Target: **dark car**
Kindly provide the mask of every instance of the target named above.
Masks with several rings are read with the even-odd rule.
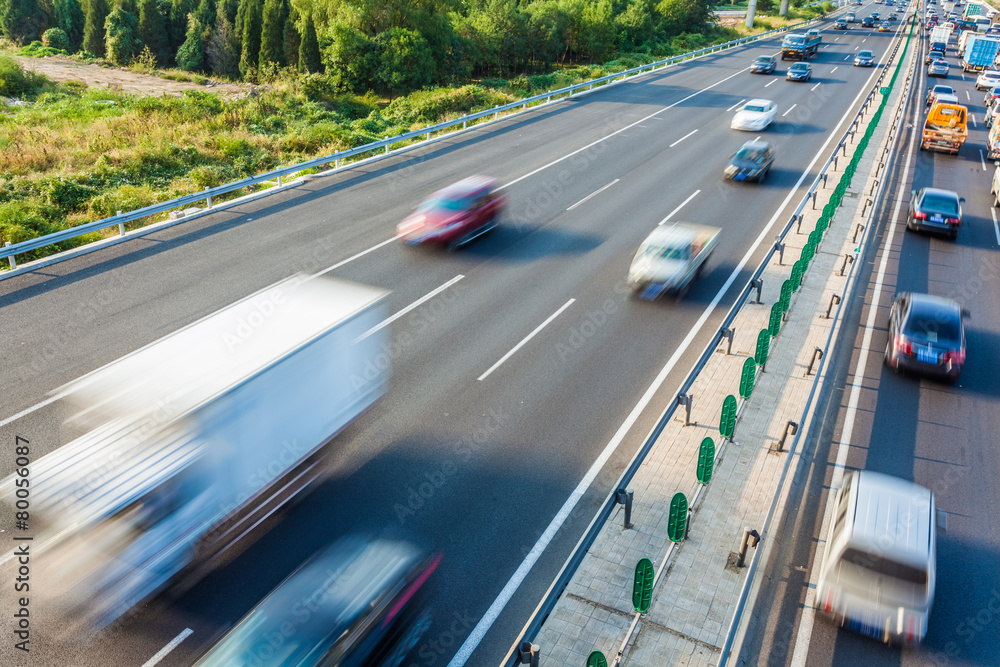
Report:
[[[439,563],[441,555],[429,555],[407,543],[378,539],[370,540],[349,536],[308,561],[287,578],[254,608],[197,663],[198,667],[230,667],[258,665],[292,667],[400,665],[430,625],[430,616],[423,608],[424,585]]]
[[[944,54],[942,51],[932,50],[931,49],[925,58],[925,65],[928,65],[935,60],[942,59],[944,58]]]
[[[846,18],[839,18],[835,23],[834,29],[848,29],[849,26]]]
[[[939,52],[943,55],[947,53],[947,44],[944,42],[932,42],[929,46],[930,51],[935,52]]]
[[[482,176],[470,176],[431,195],[415,211],[397,226],[397,237],[410,245],[426,243],[441,245],[453,250],[494,228],[506,204],[506,196],[498,192],[498,182],[494,179]]]
[[[950,65],[943,59],[938,59],[933,61],[932,61],[928,67],[927,73],[927,77],[947,78],[949,73]]]
[[[880,18],[880,13],[876,11],[877,12],[872,12],[870,15],[874,22],[875,21],[879,21],[881,17]]]
[[[799,62],[792,65],[786,72],[786,80],[797,81],[810,81],[812,73],[811,66],[807,63]]]
[[[756,57],[750,67],[751,73],[762,73],[769,74],[775,71],[777,64],[777,60],[776,56],[766,55]]]
[[[744,144],[731,158],[729,163],[724,172],[726,180],[763,182],[768,174],[774,159],[774,151],[768,142],[758,140],[752,140]]]
[[[909,206],[907,224],[907,230],[927,230],[943,232],[953,239],[957,238],[958,233],[962,220],[962,204],[966,200],[953,191],[927,187],[913,192]]]
[[[861,23],[862,27],[866,27],[870,28],[874,26],[875,19],[871,16],[867,16],[862,19]]]
[[[884,356],[885,364],[896,372],[904,369],[957,381],[966,360],[966,345],[963,318],[967,314],[956,301],[931,295],[905,292],[895,295],[890,312],[887,343]]]
[[[894,12],[890,12],[887,17],[886,20],[891,21],[897,20],[897,16]]]
[[[861,67],[872,67],[875,63],[875,59],[872,51],[868,50],[863,50],[857,54],[854,60],[854,65]]]
[[[945,85],[936,85],[928,89],[925,104],[928,108],[936,99],[940,94],[951,95],[955,95],[955,91],[951,86]]]

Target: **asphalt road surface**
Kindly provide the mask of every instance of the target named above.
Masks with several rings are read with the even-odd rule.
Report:
[[[448,664],[533,547],[546,546],[541,556],[477,645],[469,647],[468,665],[495,664],[506,652],[576,541],[755,266],[826,156],[877,71],[851,67],[855,51],[868,47],[881,57],[895,34],[825,30],[811,83],[785,82],[783,75],[750,75],[745,68],[756,55],[778,52],[779,39],[729,51],[508,120],[493,129],[474,131],[0,283],[0,443],[27,436],[36,458],[71,438],[61,425],[67,408],[49,394],[65,383],[297,271],[317,271],[389,289],[393,314],[450,284],[392,324],[392,387],[383,401],[338,438],[327,481],[247,550],[177,599],[154,601],[86,646],[57,642],[40,630],[30,656],[14,655],[19,664],[141,665],[186,629],[193,630],[159,664],[188,665],[309,555],[344,533],[366,530],[404,537],[441,549],[445,557],[433,583],[434,624],[409,661],[427,667]],[[497,230],[454,255],[392,242],[395,226],[426,194],[474,172],[499,177],[511,203]],[[629,297],[624,282],[631,257],[647,233],[666,218],[722,226],[721,244],[701,280],[682,301],[642,302]],[[761,186],[723,182],[722,171],[733,151],[757,134],[732,131],[728,123],[741,100],[771,98],[779,105],[777,122],[762,133],[778,150],[774,171]],[[679,360],[608,457],[601,471],[551,539],[535,544],[676,351]],[[487,376],[486,372],[547,320],[548,324]],[[2,448],[2,474],[11,470],[10,448]],[[0,650],[5,665],[13,649],[8,641]],[[10,562],[0,576],[13,578]]]

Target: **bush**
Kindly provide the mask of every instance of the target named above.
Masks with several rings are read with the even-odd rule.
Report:
[[[31,71],[24,71],[18,62],[8,56],[0,56],[0,95],[8,97],[18,97],[33,96],[49,83],[48,79]]]
[[[42,44],[47,47],[64,51],[68,51],[69,47],[69,40],[65,31],[59,28],[50,28],[43,33],[42,38]]]
[[[44,194],[46,202],[60,211],[66,213],[82,208],[97,192],[94,187],[80,183],[75,179],[65,179],[60,177],[43,180],[40,184],[40,189]]]
[[[128,212],[157,203],[158,199],[156,191],[148,185],[139,186],[126,184],[107,191],[91,199],[88,205],[88,210],[95,219],[101,219],[114,216],[119,211]]]

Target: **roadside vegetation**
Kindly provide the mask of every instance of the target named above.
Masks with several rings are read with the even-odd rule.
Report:
[[[210,30],[202,26],[199,68],[183,60],[185,40],[159,54],[148,40],[134,40],[126,58],[115,50],[123,33],[106,17],[103,55],[85,48],[87,30],[65,31],[66,16],[81,18],[72,9],[77,0],[0,0],[0,26],[8,39],[0,44],[0,109],[0,243],[14,243],[302,161],[360,145],[529,96],[777,26],[761,16],[751,31],[708,24],[709,5],[700,0],[664,0],[658,4],[636,0],[538,0],[528,3],[499,0],[465,3],[439,1],[386,3],[340,2],[285,3],[283,39],[301,32],[296,58],[287,43],[268,60],[261,45],[256,62],[244,71],[239,59],[223,72],[212,51],[213,35],[226,28],[229,9],[250,11],[249,2],[204,1],[185,15],[184,34],[190,36],[197,13],[210,7],[218,20]],[[76,85],[59,85],[23,69],[11,56],[61,55],[172,79],[206,83],[210,78],[253,83],[251,94],[233,99],[193,90],[180,97],[137,96]],[[10,18],[27,5],[48,7],[31,32]],[[99,238],[92,235],[19,257],[24,261]],[[148,16],[148,3],[123,0],[112,11]],[[315,30],[317,60],[301,46]],[[820,8],[802,7],[791,22],[820,13]],[[89,0],[81,10],[86,28],[89,8],[101,0]],[[165,14],[180,0],[155,4]],[[242,18],[243,37],[252,38],[254,32]],[[277,0],[265,1],[261,13]],[[402,51],[385,50],[395,43]]]

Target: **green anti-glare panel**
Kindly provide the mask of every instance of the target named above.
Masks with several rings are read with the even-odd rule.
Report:
[[[672,497],[670,505],[668,520],[668,538],[673,542],[682,542],[685,536],[687,525],[687,520],[688,502],[683,493],[679,492]]]
[[[787,312],[790,306],[790,298],[792,291],[792,281],[787,278],[782,284],[779,301],[781,305],[783,313]]]
[[[696,471],[697,479],[700,484],[707,485],[711,480],[714,468],[715,446],[713,439],[710,437],[705,437],[700,445]]]
[[[724,438],[731,438],[734,432],[737,409],[737,401],[734,395],[728,395],[724,401],[720,419],[720,435]]]
[[[818,245],[822,238],[822,231],[817,229],[810,233],[809,238],[808,236],[808,241],[814,245]]]
[[[746,358],[742,371],[739,390],[741,398],[745,399],[749,399],[752,393],[756,376],[756,361],[752,358]]]
[[[635,570],[633,591],[632,598],[634,611],[641,614],[648,613],[651,603],[652,591],[655,574],[654,568],[650,560],[644,557],[637,564]]]
[[[766,364],[769,352],[770,340],[770,332],[766,329],[762,329],[759,333],[757,341],[755,356],[755,360],[758,365],[762,366]]]
[[[587,658],[586,667],[608,667],[608,663],[606,658],[601,651],[594,650]]]
[[[792,281],[793,289],[797,291],[801,284],[802,276],[805,268],[805,264],[800,258],[793,266],[790,280]]]
[[[780,302],[775,302],[772,306],[769,322],[769,331],[772,337],[776,337],[780,330],[781,318],[783,314]]]

